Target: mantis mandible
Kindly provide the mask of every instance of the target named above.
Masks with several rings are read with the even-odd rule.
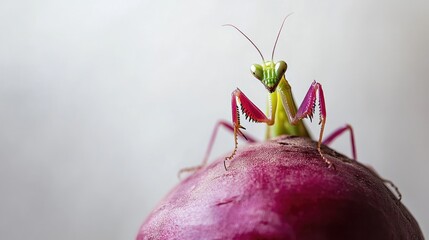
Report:
[[[241,137],[250,142],[256,142],[254,138],[246,135],[241,131],[245,129],[241,124],[240,117],[240,106],[243,115],[250,121],[267,124],[266,139],[270,139],[282,135],[290,135],[306,137],[311,137],[302,119],[308,118],[312,121],[315,111],[317,98],[318,99],[319,111],[319,120],[320,130],[317,145],[318,152],[328,167],[336,168],[332,162],[324,156],[321,149],[321,145],[330,143],[344,132],[349,131],[351,140],[353,158],[356,159],[356,154],[353,131],[350,125],[347,124],[335,131],[324,140],[322,140],[327,116],[325,105],[325,101],[322,86],[319,82],[313,81],[304,98],[300,106],[297,109],[292,93],[291,87],[285,75],[287,68],[286,62],[281,60],[276,62],[273,61],[276,46],[285,22],[290,13],[284,18],[276,38],[272,52],[271,60],[266,61],[261,52],[251,39],[238,28],[231,24],[222,25],[235,28],[240,33],[255,47],[262,59],[262,64],[253,64],[250,69],[253,76],[262,83],[268,92],[268,103],[267,114],[265,114],[238,88],[233,91],[231,100],[232,116],[232,124],[225,121],[219,121],[214,130],[207,149],[203,163],[199,166],[183,169],[178,173],[197,170],[206,164],[219,127],[222,126],[233,132],[234,138],[234,147],[231,153],[224,161],[224,166],[227,171],[226,161],[233,159],[238,147],[238,137]]]

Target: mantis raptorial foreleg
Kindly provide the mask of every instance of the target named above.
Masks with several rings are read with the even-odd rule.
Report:
[[[232,117],[234,137],[234,147],[233,151],[229,156],[225,158],[224,165],[226,170],[225,161],[232,159],[235,154],[237,150],[238,144],[238,136],[243,135],[241,129],[245,129],[240,125],[240,119],[239,104],[241,107],[242,112],[249,121],[259,122],[263,122],[270,126],[274,123],[275,115],[275,111],[271,110],[276,108],[276,104],[270,107],[271,111],[270,118],[265,115],[241,90],[238,88],[232,92],[231,106],[232,112]]]
[[[305,118],[312,120],[315,111],[316,101],[316,94],[318,94],[319,104],[319,123],[321,126],[319,135],[318,144],[317,148],[321,156],[328,165],[330,167],[335,167],[330,160],[329,160],[322,154],[321,147],[323,135],[326,119],[326,112],[325,101],[322,86],[319,82],[313,81],[306,95],[296,113],[296,114],[293,113],[293,109],[291,107],[292,104],[287,96],[286,91],[290,91],[290,89],[285,89],[282,84],[277,88],[281,98],[284,107],[288,117],[291,124],[297,124],[301,120]]]

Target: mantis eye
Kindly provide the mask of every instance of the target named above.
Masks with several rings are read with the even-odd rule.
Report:
[[[261,65],[257,64],[253,64],[251,67],[251,71],[254,76],[258,79],[262,81],[263,79],[263,69]]]
[[[277,78],[279,81],[282,78],[286,71],[287,67],[287,66],[286,62],[282,61],[280,61],[275,64],[275,70]]]

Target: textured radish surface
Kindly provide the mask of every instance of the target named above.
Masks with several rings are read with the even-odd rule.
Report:
[[[423,239],[422,233],[415,219],[377,175],[363,165],[340,154],[326,147],[322,148],[324,154],[337,168],[328,168],[316,149],[316,143],[306,138],[284,136],[267,142],[259,143],[240,148],[235,157],[229,162],[227,172],[223,166],[223,157],[185,179],[177,185],[157,207],[144,222],[136,239],[309,239],[313,240],[324,239]]]

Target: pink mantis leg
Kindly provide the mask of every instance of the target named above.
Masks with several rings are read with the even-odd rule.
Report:
[[[241,109],[246,118],[250,121],[259,122],[264,122],[268,124],[268,125],[272,125],[274,121],[274,110],[271,114],[271,119],[266,116],[242,91],[238,88],[232,92],[232,98],[231,102],[232,110],[232,117],[234,136],[234,147],[233,151],[230,156],[226,157],[224,161],[224,165],[225,169],[227,169],[226,165],[226,161],[232,159],[236,153],[238,146],[237,136],[243,135],[240,129],[244,129],[240,123],[240,116],[239,109],[238,105],[241,105]],[[274,106],[270,109],[275,109],[276,106]]]
[[[197,170],[201,168],[207,164],[212,148],[216,139],[217,134],[221,126],[223,127],[227,130],[231,132],[234,132],[234,128],[232,124],[228,122],[223,120],[219,120],[216,124],[214,128],[207,148],[204,157],[203,161],[200,165],[192,167],[181,169],[178,173],[179,178],[181,174],[185,172],[192,172]],[[242,132],[239,136],[250,143],[257,142],[257,140],[253,137],[246,134],[246,135],[242,134]]]
[[[204,165],[207,163],[210,153],[218,132],[220,126],[226,127],[225,128],[229,131],[234,132],[234,126],[229,123],[225,121],[221,120],[216,124],[216,125],[209,142],[202,165]],[[241,133],[239,136],[241,137],[245,140],[251,143],[256,142],[258,141],[255,138],[248,135],[244,135],[241,131]]]
[[[304,118],[308,118],[312,120],[315,111],[316,99],[316,93],[319,97],[319,123],[321,126],[318,143],[317,147],[320,155],[328,165],[330,167],[336,167],[321,153],[321,147],[324,130],[325,125],[326,121],[326,110],[323,90],[321,84],[315,81],[313,81],[295,116],[291,117],[291,110],[289,105],[282,91],[279,91],[283,94],[282,96],[283,104],[287,112],[289,117],[292,124],[296,124],[296,123]]]
[[[352,150],[352,155],[354,160],[357,160],[357,154],[356,150],[355,143],[353,128],[348,124],[346,124],[346,125],[336,130],[323,140],[322,144],[328,145],[332,142],[337,138],[348,130],[350,134],[350,138]]]
[[[238,142],[238,136],[250,142],[256,142],[255,138],[249,136],[244,134],[240,129],[246,129],[240,125],[240,116],[238,104],[240,104],[243,112],[246,117],[253,121],[258,122],[265,122],[271,125],[273,121],[267,118],[264,113],[249,100],[240,89],[237,89],[232,92],[232,98],[231,102],[232,110],[232,120],[233,124],[228,123],[224,121],[219,121],[216,125],[214,129],[207,149],[202,164],[198,166],[181,169],[178,174],[180,176],[184,172],[188,172],[195,171],[201,168],[206,164],[217,134],[219,127],[222,126],[229,130],[233,132],[234,136],[234,142],[235,144],[234,149],[230,156],[226,157],[224,163],[225,170],[226,168],[227,170],[225,161],[231,159],[235,154],[237,150]]]
[[[353,128],[348,124],[346,124],[346,125],[336,130],[323,140],[322,144],[328,145],[331,143],[338,137],[344,133],[348,130],[350,133],[350,138],[352,150],[353,159],[357,161],[357,154],[356,150],[355,143]],[[397,198],[398,201],[401,201],[402,197],[402,195],[398,188],[392,181],[382,178],[372,167],[364,165],[371,171],[371,172],[377,176],[383,181],[385,185],[388,185],[395,191]]]

